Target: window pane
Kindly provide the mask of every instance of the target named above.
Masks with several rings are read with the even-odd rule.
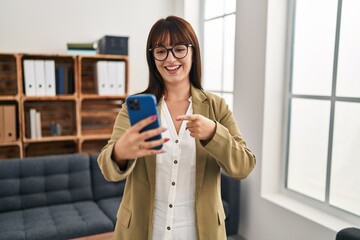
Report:
[[[233,94],[231,93],[223,93],[222,96],[225,100],[228,105],[230,110],[234,109],[233,108]]]
[[[226,0],[225,3],[225,14],[232,13],[236,11],[236,0]]]
[[[337,80],[337,86],[336,93],[338,96],[355,97],[360,97],[360,27],[360,0],[343,0],[342,7],[342,13],[340,34],[339,51],[338,61]]]
[[[360,147],[360,103],[336,102],[335,110],[333,146],[331,171],[330,194],[329,202],[333,205],[356,214],[360,215]]]
[[[231,15],[225,17],[224,20],[225,25],[224,34],[224,62],[223,67],[224,65],[224,76],[223,91],[233,91],[234,83],[234,65],[235,43],[235,14],[231,14]]]
[[[224,13],[224,1],[214,0],[205,0],[205,19],[214,18],[212,17],[222,16]]]
[[[203,60],[204,66],[204,83],[203,85],[205,89],[210,90],[217,91],[221,91],[222,74],[222,70],[223,62],[222,64],[223,48],[223,18],[215,19],[214,20],[206,21],[204,25],[204,62]]]
[[[287,186],[288,188],[316,199],[323,201],[325,200],[326,174],[329,126],[330,108],[330,101],[320,100],[294,99],[293,98],[291,108],[291,118],[288,167],[288,179]]]
[[[335,39],[336,22],[337,12],[337,0],[319,0],[315,1],[296,1],[296,12],[294,40],[292,88],[293,93],[298,94],[321,95],[330,95],[331,93]]]

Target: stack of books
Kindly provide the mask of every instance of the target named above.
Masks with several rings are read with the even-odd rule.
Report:
[[[96,55],[97,49],[97,42],[82,42],[84,43],[78,42],[80,43],[67,43],[67,53],[71,55]]]

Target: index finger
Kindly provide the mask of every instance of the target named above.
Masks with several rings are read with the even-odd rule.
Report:
[[[189,120],[187,121],[195,120],[195,119],[194,115],[182,115],[180,116],[179,116],[175,119],[178,121]]]
[[[157,114],[153,115],[144,119],[143,119],[140,121],[133,125],[133,129],[138,132],[139,132],[146,126],[153,122],[157,119],[157,115],[155,115]]]

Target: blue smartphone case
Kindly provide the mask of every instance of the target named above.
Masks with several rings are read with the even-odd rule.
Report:
[[[150,94],[138,94],[140,95],[135,95],[129,96],[126,100],[126,105],[128,110],[130,122],[131,125],[133,125],[145,118],[149,117],[153,115],[156,115],[157,117],[156,121],[153,122],[142,129],[141,132],[160,127],[160,125],[156,104],[156,99],[154,95]],[[161,134],[158,135],[148,139],[146,139],[146,141],[150,141],[154,140],[161,139]],[[159,145],[153,149],[161,149],[163,145]]]

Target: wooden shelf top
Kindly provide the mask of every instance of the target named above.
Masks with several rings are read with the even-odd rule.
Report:
[[[50,101],[67,100],[75,100],[77,99],[76,95],[58,95],[54,96],[25,96],[22,98],[24,102],[25,101]]]
[[[110,100],[114,99],[115,100],[120,99],[124,99],[128,96],[126,95],[103,95],[103,96],[95,94],[80,94],[80,98],[83,99],[103,99],[105,100],[110,99]]]
[[[48,137],[43,137],[34,139],[24,138],[24,143],[33,143],[48,142],[63,141],[67,141],[76,140],[79,138],[76,136],[52,136]]]
[[[84,135],[80,137],[80,140],[84,141],[89,140],[109,140],[111,138],[111,134],[98,134],[96,135]]]
[[[16,141],[12,142],[0,142],[0,147],[3,147],[6,146],[4,147],[9,146],[21,146],[21,142],[19,141]]]
[[[0,100],[3,101],[15,101],[19,100],[19,95],[15,95],[11,96],[5,95],[7,96],[0,95]]]

